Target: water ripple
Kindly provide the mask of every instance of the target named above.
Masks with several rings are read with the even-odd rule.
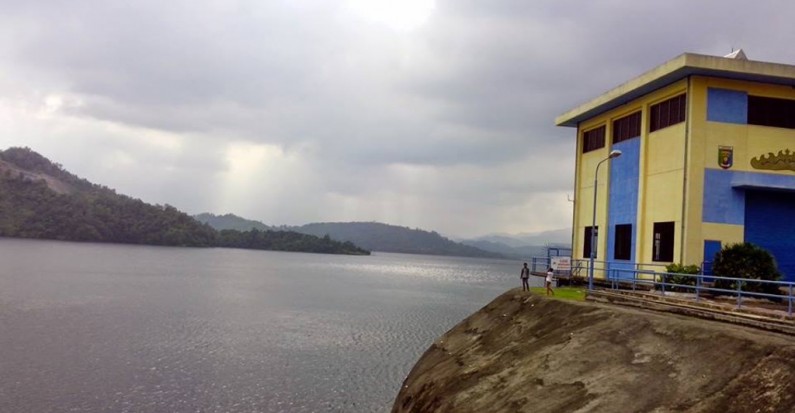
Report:
[[[161,248],[0,239],[0,337],[0,412],[130,412],[151,411],[190,412],[386,412],[414,362],[438,336],[498,294],[517,283],[518,262],[376,253],[368,258],[218,249]]]

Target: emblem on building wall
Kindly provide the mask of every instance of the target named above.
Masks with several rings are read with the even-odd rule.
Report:
[[[733,146],[719,146],[718,151],[718,165],[724,169],[728,169],[732,167],[733,163]]]
[[[752,158],[750,162],[753,168],[763,170],[788,170],[795,171],[795,153],[793,153],[788,149],[782,150],[775,154],[771,152],[766,155],[762,155]]]

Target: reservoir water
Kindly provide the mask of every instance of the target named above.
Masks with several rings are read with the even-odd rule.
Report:
[[[388,412],[401,384],[413,364],[438,336],[509,288],[518,286],[519,261],[376,253],[371,256],[344,256],[227,249],[176,248],[8,239],[0,239],[0,412]]]

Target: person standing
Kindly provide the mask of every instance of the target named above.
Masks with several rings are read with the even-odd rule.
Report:
[[[529,285],[528,281],[530,272],[526,262],[525,264],[524,262],[523,268],[521,269],[520,278],[521,278],[523,291],[529,291]]]
[[[545,281],[546,285],[546,294],[549,295],[553,295],[554,297],[554,290],[552,289],[552,285],[554,272],[553,268],[549,267],[547,272]]]

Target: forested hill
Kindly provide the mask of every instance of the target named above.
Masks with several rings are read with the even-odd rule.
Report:
[[[217,230],[229,230],[248,231],[255,229],[261,231],[274,230],[275,228],[266,225],[259,221],[246,219],[230,213],[223,215],[217,215],[210,213],[202,213],[194,216],[194,218],[203,223],[205,223],[211,226]]]
[[[0,236],[30,238],[160,245],[214,246],[216,233],[211,227],[201,224],[188,215],[171,206],[150,205],[140,200],[117,194],[111,189],[93,184],[66,171],[39,154],[27,148],[10,148],[0,153]]]
[[[288,227],[294,231],[319,236],[328,235],[333,239],[344,241],[349,241],[366,249],[387,252],[438,255],[503,258],[501,254],[482,250],[475,247],[457,243],[433,231],[427,231],[373,222],[349,222],[347,223],[314,223],[296,227]]]
[[[109,188],[93,184],[66,171],[60,166],[28,148],[11,148],[0,152],[0,236],[9,237],[138,244],[206,247],[215,246],[256,249],[351,254],[370,254],[352,244],[286,231],[218,231],[169,205],[150,205],[140,200],[118,194]]]

